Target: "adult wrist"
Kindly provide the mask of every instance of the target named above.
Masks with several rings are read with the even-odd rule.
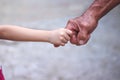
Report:
[[[93,9],[94,8],[89,8],[85,13],[84,12],[82,16],[85,17],[87,17],[87,19],[91,19],[97,22],[100,20],[99,12],[98,11]]]

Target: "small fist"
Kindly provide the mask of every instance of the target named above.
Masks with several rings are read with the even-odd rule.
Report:
[[[55,47],[62,46],[63,46],[69,41],[72,34],[72,31],[67,29],[62,28],[60,29],[59,29],[51,31],[51,34],[50,43],[54,44]]]

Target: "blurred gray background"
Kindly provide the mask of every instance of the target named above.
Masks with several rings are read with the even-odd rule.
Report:
[[[103,18],[100,21],[98,26],[94,32],[93,33],[91,38],[87,44],[83,46],[76,46],[69,43],[63,47],[55,48],[51,44],[47,43],[37,42],[36,43],[32,42],[17,42],[4,40],[0,40],[0,64],[2,64],[3,70],[6,80],[120,80],[120,26],[120,5],[119,5],[111,11]],[[65,27],[66,24],[69,19],[73,18],[82,14],[88,7],[93,1],[94,0],[0,0],[0,24],[7,24],[16,25],[29,28],[38,29],[51,30]]]

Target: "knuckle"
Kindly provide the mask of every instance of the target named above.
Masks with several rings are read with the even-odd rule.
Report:
[[[68,22],[68,24],[76,25],[77,21],[74,19],[70,19]]]
[[[79,35],[79,39],[84,40],[86,40],[88,38],[88,34],[86,32],[82,31]]]
[[[62,32],[61,31],[60,36],[64,36],[64,32]]]
[[[60,40],[64,40],[64,38],[62,37],[60,37]]]
[[[73,22],[73,19],[69,19],[68,22],[69,23]]]

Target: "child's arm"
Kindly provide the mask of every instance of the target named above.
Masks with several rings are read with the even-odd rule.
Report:
[[[0,39],[4,39],[18,41],[27,41],[42,42],[47,42],[58,45],[65,45],[65,42],[66,44],[69,39],[70,41],[70,36],[68,36],[72,34],[71,31],[70,31],[66,29],[61,29],[49,31],[43,30],[37,30],[25,28],[17,26],[9,25],[1,25],[0,28]]]

